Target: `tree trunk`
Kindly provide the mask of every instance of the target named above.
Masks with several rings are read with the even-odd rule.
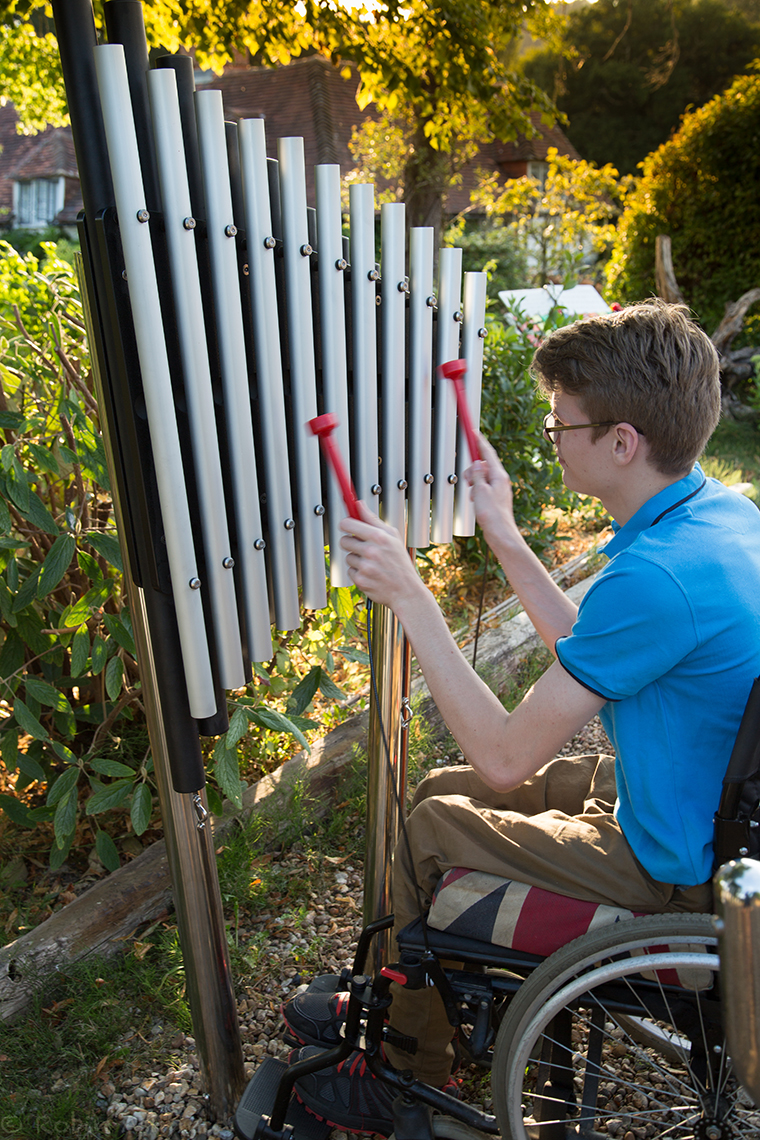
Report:
[[[450,174],[450,156],[434,149],[424,133],[424,125],[419,123],[414,133],[411,152],[404,167],[404,200],[406,205],[408,226],[425,226],[434,228],[434,250],[439,249],[443,216],[443,201]]]
[[[671,238],[667,235],[657,235],[656,242],[655,279],[657,295],[667,302],[682,304],[686,303],[676,279],[674,272],[672,260]]]

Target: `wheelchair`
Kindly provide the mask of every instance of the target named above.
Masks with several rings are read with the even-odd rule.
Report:
[[[352,968],[333,980],[318,979],[312,985],[350,991],[343,1038],[339,1045],[289,1065],[269,1057],[254,1075],[235,1113],[235,1132],[243,1140],[327,1140],[331,1128],[306,1112],[292,1091],[298,1078],[340,1062],[358,1049],[374,1075],[395,1090],[393,1140],[473,1140],[494,1135],[506,1140],[562,1140],[616,1137],[620,1140],[734,1140],[760,1136],[760,1111],[738,1080],[724,1037],[717,927],[713,914],[635,915],[624,909],[584,902],[463,868],[453,868],[440,881],[429,913],[406,926],[398,935],[398,960],[370,978],[364,971],[373,937],[392,926],[392,916],[368,925],[361,934]],[[388,1017],[393,981],[415,988],[436,985],[466,1062],[491,1070],[493,1113],[482,1111],[395,1068],[383,1058],[382,1042],[395,1039]],[[731,759],[715,821],[716,868],[753,848],[754,781],[760,757],[760,681],[756,681]],[[744,785],[753,793],[748,808]],[[413,1053],[413,1040],[401,1045]]]

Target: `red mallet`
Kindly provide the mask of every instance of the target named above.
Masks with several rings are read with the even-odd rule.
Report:
[[[352,483],[344,465],[343,460],[332,436],[333,431],[339,426],[339,419],[333,414],[327,413],[310,420],[307,425],[311,432],[318,437],[326,460],[338,481],[348,514],[353,518],[360,520],[361,516],[357,503],[357,497]]]
[[[452,380],[455,389],[459,419],[465,433],[472,461],[477,461],[482,458],[478,439],[473,426],[463,381],[463,377],[467,370],[467,362],[463,358],[443,363],[438,370],[438,375]]]

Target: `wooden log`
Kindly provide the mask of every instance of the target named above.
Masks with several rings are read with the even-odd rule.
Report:
[[[726,355],[729,351],[732,341],[741,330],[746,315],[750,307],[760,300],[760,287],[756,287],[747,291],[736,301],[726,305],[724,317],[711,337],[717,351],[722,355]]]
[[[686,304],[675,276],[672,260],[672,248],[670,235],[658,235],[656,239],[655,262],[655,283],[658,296],[669,303]]]

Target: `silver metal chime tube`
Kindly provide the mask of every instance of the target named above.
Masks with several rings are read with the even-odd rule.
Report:
[[[116,43],[95,48],[95,65],[98,79],[138,349],[161,504],[191,712],[197,718],[213,716],[216,710],[213,682],[193,540],[165,339],[143,187],[136,137],[131,118],[122,111],[129,106],[129,90],[123,48]]]
[[[295,453],[299,528],[296,536],[299,550],[303,606],[308,609],[323,609],[327,604],[324,551],[325,544],[319,446],[318,439],[307,430],[307,423],[317,416],[316,369],[314,344],[310,257],[313,251],[309,238],[303,138],[285,138],[278,140],[285,280],[287,303],[286,317],[289,334],[291,395],[293,403],[293,437]]]

